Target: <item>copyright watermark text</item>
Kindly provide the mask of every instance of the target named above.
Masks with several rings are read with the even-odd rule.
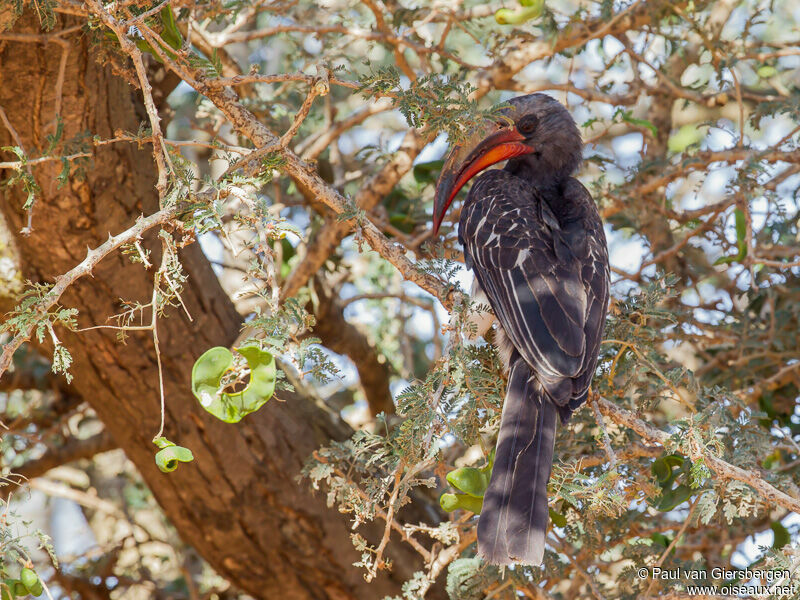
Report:
[[[690,595],[725,595],[737,596],[741,595],[752,596],[784,595],[788,596],[796,594],[798,589],[798,583],[790,580],[790,574],[789,570],[732,569],[715,567],[710,570],[697,570],[677,568],[667,569],[656,567],[642,567],[637,570],[637,575],[639,579],[681,580],[695,582],[703,582],[711,580],[736,581],[736,583],[725,583],[717,585],[709,584],[686,584],[686,592]],[[754,579],[759,580],[764,583],[747,583]]]

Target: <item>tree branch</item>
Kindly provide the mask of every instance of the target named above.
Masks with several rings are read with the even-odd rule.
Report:
[[[91,458],[98,454],[118,448],[111,435],[105,429],[99,433],[85,439],[70,438],[61,446],[52,448],[40,457],[29,461],[14,469],[12,476],[18,477],[22,480],[29,480],[43,475],[52,469],[81,459]]]
[[[706,464],[722,479],[730,479],[742,482],[756,490],[759,494],[770,502],[782,506],[790,511],[800,513],[800,499],[791,496],[773,486],[754,473],[731,464],[709,453],[703,453],[702,457]],[[635,417],[632,413],[603,398],[598,398],[597,402],[601,412],[620,424],[627,426],[651,443],[657,443],[663,446],[667,444],[670,437],[667,433],[656,428]]]
[[[77,280],[92,272],[93,268],[105,257],[113,251],[124,245],[139,239],[143,233],[156,226],[168,222],[186,210],[186,205],[181,203],[163,209],[147,217],[140,217],[134,226],[115,236],[110,235],[107,241],[93,250],[89,250],[85,259],[67,273],[56,278],[55,284],[35,305],[28,323],[21,328],[8,343],[3,346],[3,351],[0,357],[0,378],[6,372],[11,363],[14,353],[25,341],[29,340],[35,327],[58,302],[65,290]]]

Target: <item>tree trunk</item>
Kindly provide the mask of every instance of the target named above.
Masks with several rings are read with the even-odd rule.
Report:
[[[167,475],[156,469],[152,439],[159,426],[159,382],[153,343],[149,332],[133,332],[122,345],[112,329],[73,333],[60,328],[57,333],[74,357],[72,386],[90,403],[117,443],[133,461],[183,539],[197,549],[211,565],[240,588],[261,599],[376,598],[399,592],[399,582],[417,567],[416,557],[398,545],[394,556],[395,572],[367,585],[353,563],[359,558],[351,546],[346,518],[325,506],[322,495],[311,496],[308,485],[294,480],[305,460],[318,445],[348,436],[348,428],[340,420],[306,398],[284,393],[236,426],[221,423],[203,411],[190,393],[190,372],[195,359],[210,346],[231,344],[239,332],[240,319],[196,243],[182,251],[183,266],[190,277],[181,296],[194,321],[175,308],[158,324],[166,398],[166,437],[193,450],[196,460]],[[73,177],[60,189],[56,179],[61,163],[53,162],[33,167],[41,192],[34,208],[30,236],[15,234],[25,278],[48,283],[80,262],[91,248],[130,226],[139,215],[156,211],[155,169],[150,148],[124,142],[97,147],[84,179]],[[88,35],[79,32],[63,37],[70,42],[61,102],[65,140],[85,131],[109,139],[118,130],[136,131],[146,117],[139,92],[97,62]],[[62,49],[59,44],[0,42],[0,103],[28,154],[36,155],[46,147],[45,136],[55,130],[56,84]],[[79,281],[62,297],[62,306],[79,308],[79,327],[107,324],[108,317],[121,312],[120,299],[149,303],[159,251],[153,234],[144,240],[154,254],[150,271],[117,252],[103,260],[92,275]],[[3,188],[2,209],[12,231],[19,232],[28,222],[21,188]],[[15,33],[41,34],[37,21],[27,16],[15,25]],[[0,122],[0,146],[18,144]],[[8,153],[2,153],[2,160],[16,160]]]

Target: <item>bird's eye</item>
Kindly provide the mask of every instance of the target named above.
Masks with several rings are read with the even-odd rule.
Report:
[[[518,131],[524,135],[528,135],[534,132],[538,124],[538,119],[534,114],[529,114],[524,116],[518,121],[517,126]]]

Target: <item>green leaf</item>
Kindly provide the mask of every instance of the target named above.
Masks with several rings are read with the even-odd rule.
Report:
[[[36,572],[28,567],[20,569],[20,581],[28,593],[34,596],[40,596],[43,592],[43,586]]]
[[[192,373],[192,392],[205,410],[224,422],[235,423],[239,421],[245,416],[257,410],[273,396],[276,378],[276,368],[274,358],[270,353],[255,346],[247,346],[236,350],[247,360],[250,371],[250,381],[246,388],[240,392],[232,393],[221,392],[220,388],[222,377],[233,368],[233,354],[225,347],[215,347],[208,350],[195,363]]]
[[[181,48],[182,42],[182,37],[175,23],[174,16],[169,6],[161,10],[161,19],[164,26],[162,34],[162,38],[167,45],[159,43],[161,51],[174,61],[178,55],[172,50]],[[140,37],[131,36],[126,36],[132,40],[140,51],[151,54],[157,62],[163,63],[162,59],[149,43],[148,41]],[[105,35],[109,39],[119,43],[117,35],[110,31],[105,31]],[[169,13],[165,18],[164,10],[168,9]]]
[[[555,526],[564,528],[567,524],[566,518],[561,514],[557,512],[552,509],[549,509],[549,513],[550,519]]]
[[[25,203],[23,205],[23,210],[28,210],[33,206],[35,199],[35,194],[33,190],[29,190],[27,194]]]
[[[759,67],[756,72],[759,77],[766,79],[772,77],[778,73],[777,69],[774,66],[765,64]]]
[[[743,250],[746,254],[746,220],[744,212],[738,208],[734,210],[735,222],[735,226],[740,254]]]
[[[180,462],[191,462],[193,459],[193,453],[187,448],[175,445],[171,445],[164,448],[157,453],[156,452],[155,461],[159,469],[165,473],[171,472],[175,470]]]
[[[658,133],[657,127],[651,122],[649,120],[636,118],[632,117],[631,111],[622,111],[621,116],[622,120],[636,126],[648,128],[647,129],[651,132],[654,138]]]
[[[29,568],[22,568],[20,572],[20,581],[29,589],[39,583],[39,578],[35,571]]]
[[[212,54],[210,58],[210,62],[217,76],[220,77],[223,75],[223,68],[220,56],[219,56],[217,48],[213,48]]]
[[[440,498],[440,505],[447,513],[459,509],[467,510],[476,514],[480,514],[483,502],[483,498],[478,498],[465,494],[460,494],[444,493]]]
[[[173,11],[171,5],[167,5],[162,8],[160,15],[163,26],[163,29],[161,35],[162,39],[174,49],[180,49],[183,43],[183,38],[177,26]]]
[[[475,497],[482,498],[488,486],[489,478],[479,469],[471,467],[462,467],[448,473],[446,477],[448,483],[457,489],[471,496]]]
[[[662,483],[666,482],[670,477],[672,473],[671,467],[667,465],[666,460],[662,458],[655,460],[651,467],[651,471],[658,481]]]
[[[779,450],[775,450],[774,452],[769,455],[762,461],[762,465],[764,469],[771,470],[775,468],[780,465],[781,461],[781,455]]]
[[[70,165],[69,160],[65,157],[61,157],[62,169],[57,177],[58,185],[58,189],[60,189],[69,181],[70,169]]]
[[[164,62],[160,57],[146,40],[139,38],[135,38],[133,41],[139,50],[143,52],[151,54],[157,62],[162,63]]]
[[[696,125],[690,124],[682,126],[676,133],[669,138],[668,143],[668,148],[671,152],[678,153],[685,151],[689,147],[698,143],[704,138],[704,134]]]
[[[539,17],[542,13],[544,5],[544,0],[528,0],[519,11],[503,8],[495,12],[495,19],[498,24],[503,25],[518,25],[535,18]]]
[[[490,479],[492,472],[495,459],[496,452],[496,448],[492,448],[489,455],[487,463],[481,470],[488,479]]]
[[[166,438],[162,436],[160,437],[156,437],[153,442],[159,449],[163,449],[171,446],[175,446],[175,444]]]
[[[661,498],[656,508],[660,511],[665,512],[669,511],[689,499],[692,494],[692,490],[687,486],[682,484],[673,489],[665,490],[662,494]]]
[[[775,520],[770,526],[774,535],[774,540],[772,546],[775,549],[779,549],[789,544],[791,540],[789,532],[783,524]]]
[[[721,257],[715,261],[714,265],[721,264],[725,264],[733,262],[741,262],[747,255],[746,232],[746,220],[744,212],[738,208],[734,210],[735,223],[735,227],[737,238],[738,253],[736,255]]]
[[[17,156],[18,160],[24,164],[27,162],[27,158],[24,152],[21,147],[17,146],[4,146],[0,148],[0,149],[14,153]]]
[[[668,547],[671,542],[671,540],[661,533],[657,532],[651,535],[650,538],[653,542],[658,544],[664,547]]]
[[[5,579],[0,586],[0,600],[13,600],[17,596],[14,592],[14,586],[16,582],[11,579]]]
[[[444,160],[436,160],[428,162],[415,164],[413,168],[413,178],[419,183],[434,183],[444,164]]]
[[[670,467],[681,467],[685,461],[683,457],[679,455],[675,454],[671,454],[664,457],[663,459],[666,464]]]
[[[54,134],[48,134],[46,137],[48,144],[47,148],[43,154],[50,155],[55,149],[58,143],[61,139],[63,135],[63,120],[60,115],[56,115],[57,124],[56,126],[56,130]]]
[[[718,498],[716,492],[712,489],[701,492],[697,504],[697,513],[699,522],[706,524],[710,523],[717,511]]]

